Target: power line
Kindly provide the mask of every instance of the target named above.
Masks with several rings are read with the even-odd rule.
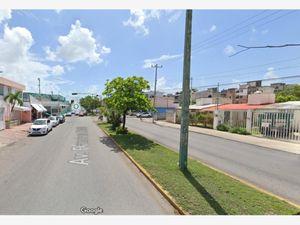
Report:
[[[226,38],[226,35],[224,40],[222,40],[224,37],[218,38],[218,41],[220,38],[221,40],[222,41],[216,42],[217,40],[213,41],[209,44],[205,44],[197,47],[192,50],[193,55],[199,52],[210,48],[225,42],[225,41],[232,40],[230,39],[235,38],[243,35],[249,32],[247,29],[247,31],[241,32],[237,34],[234,34],[234,32],[230,33],[232,34],[228,36],[230,38]],[[296,12],[296,10],[292,11],[289,11],[289,12],[279,16],[271,20],[265,22],[265,23],[258,25],[257,26],[257,27],[261,27],[268,24],[273,22],[281,18]],[[247,25],[248,26],[252,24]],[[217,43],[214,43],[215,42]],[[202,48],[203,47],[205,48]]]
[[[223,34],[227,33],[233,29],[233,28],[237,27],[250,20],[261,15],[262,14],[263,14],[268,10],[264,10],[264,11],[258,13],[253,16],[250,17],[230,27],[226,29],[221,32],[214,35],[213,37],[207,38],[201,41],[197,42],[192,46],[195,46],[196,48],[197,44],[202,44],[206,42],[210,41]]]
[[[202,76],[201,77],[203,78],[199,79],[200,78],[196,79],[193,78],[194,81],[197,81],[205,79],[207,80],[208,79],[212,79],[220,77],[224,77],[224,75],[211,76],[210,74],[203,74],[196,77]],[[244,75],[252,75],[255,74],[260,73],[264,73],[267,71],[265,70],[261,70],[257,71],[254,71],[243,73],[236,74],[240,77]],[[286,69],[300,68],[300,64],[299,66],[292,66],[280,67],[276,69],[271,70],[275,72],[277,71],[288,70]],[[180,80],[176,80],[166,79],[166,81],[178,81]],[[203,76],[208,76],[206,75],[210,75],[209,77],[205,77]],[[231,78],[235,78],[233,77],[235,76],[231,77]],[[217,72],[216,74],[218,74]],[[220,74],[222,74],[221,72]],[[248,76],[244,76],[246,77]]]
[[[258,79],[256,80],[263,81],[269,81],[276,80],[287,79],[296,78],[300,78],[300,75],[290,75],[292,76],[288,76],[273,78],[262,79]],[[239,81],[239,82],[223,83],[219,84],[219,86],[227,86],[237,84],[241,84],[249,82],[252,82],[250,81]],[[211,84],[213,85],[198,86],[197,89],[202,88],[210,87],[214,87],[218,86],[215,84]]]
[[[278,45],[274,45],[258,46],[249,46],[239,45],[237,46],[243,48],[243,49],[239,51],[234,54],[229,56],[230,57],[236,56],[237,55],[243,52],[247,51],[251,49],[255,49],[270,48],[276,48],[293,47],[300,47],[300,44],[296,43],[298,44],[288,44]]]
[[[275,69],[271,70],[274,71],[280,71],[290,69],[296,68],[300,68],[300,65],[296,66],[290,66],[282,67]],[[250,72],[242,73],[237,74],[239,77],[245,75],[249,75],[257,73],[263,73],[267,71],[265,70],[262,70],[258,71],[254,71]],[[220,75],[218,76],[210,76],[208,79],[216,78],[220,77],[224,77],[224,75]],[[193,79],[196,80],[203,80],[201,79]],[[233,76],[232,78],[234,78]],[[208,78],[204,78],[206,79]]]
[[[263,81],[271,81],[276,80],[287,79],[300,78],[300,74],[298,75],[292,75],[279,77],[273,78],[259,79],[255,79],[256,82],[256,80]],[[219,86],[226,86],[240,84],[244,84],[248,82],[255,81],[253,80],[250,80],[246,81],[231,82],[227,83],[220,83],[219,82]],[[210,85],[206,85],[194,87],[196,89],[208,88],[213,87],[217,87],[218,85],[218,84],[212,84]],[[182,89],[180,88],[164,88],[166,89],[161,88],[160,91],[167,90],[174,90],[179,91]]]
[[[278,63],[294,61],[298,59],[300,59],[300,56],[297,56],[297,57],[286,59],[281,60],[273,61],[263,64],[259,64],[247,67],[237,68],[239,69],[230,70],[221,72],[207,73],[199,76],[208,75],[223,74],[235,72],[249,69],[253,69],[254,68],[266,66],[272,64],[278,64]]]
[[[255,21],[237,29],[229,34],[230,35],[222,35],[214,40],[213,41],[210,37],[211,43],[206,44],[202,44],[193,48],[192,49],[192,54],[194,55],[200,52],[211,48],[215,46],[230,40],[233,38],[235,38],[243,35],[248,33],[249,32],[248,30],[235,34],[236,32],[249,27],[249,26],[262,21],[267,18],[276,14],[282,11],[283,10],[277,11],[276,11],[266,16]],[[297,10],[293,10],[274,18],[256,26],[258,28],[262,27],[268,24],[280,19],[281,18],[289,15],[293,13],[297,12]],[[178,59],[174,59],[174,61],[181,60],[181,58],[176,58]],[[217,41],[220,40],[222,41]]]

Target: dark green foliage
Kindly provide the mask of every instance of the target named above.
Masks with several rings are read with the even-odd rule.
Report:
[[[300,85],[292,85],[294,86],[286,87],[282,90],[281,91],[277,91],[276,96],[276,102],[280,102],[295,101],[300,101]]]
[[[128,129],[125,127],[126,128],[121,127],[117,127],[119,128],[116,128],[116,134],[127,134],[128,133]]]
[[[217,130],[222,131],[227,131],[225,132],[229,131],[229,126],[225,124],[220,124],[218,125],[217,126]]]

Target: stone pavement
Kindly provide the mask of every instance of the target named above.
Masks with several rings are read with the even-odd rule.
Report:
[[[288,153],[300,154],[300,143],[295,143],[276,140],[248,135],[242,135],[225,132],[220,131],[211,129],[195,127],[190,125],[189,130],[189,131],[218,137],[244,143],[255,145],[262,147],[283,151],[290,152]],[[164,121],[155,121],[156,124],[160,126],[172,127],[175,128],[180,129],[180,124],[175,124]],[[152,123],[152,118],[143,118],[142,121]]]
[[[26,123],[9,129],[5,129],[0,131],[0,148],[7,145],[11,144],[20,140],[24,138],[28,135],[28,131],[31,124],[32,123]]]

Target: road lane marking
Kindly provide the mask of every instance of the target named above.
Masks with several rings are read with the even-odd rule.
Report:
[[[88,145],[88,131],[87,127],[77,127],[76,130],[76,135],[77,133],[76,140],[76,145],[72,145],[71,150],[76,152],[74,152],[73,160],[68,161],[69,163],[74,164],[87,166],[89,162]]]

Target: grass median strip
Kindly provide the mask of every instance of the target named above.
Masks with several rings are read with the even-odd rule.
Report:
[[[299,213],[300,209],[289,204],[274,197],[258,191],[234,179],[216,171],[206,166],[195,160],[189,159],[188,165],[189,170],[185,172],[178,170],[178,153],[151,141],[135,133],[130,133],[126,135],[118,135],[110,129],[110,124],[100,124],[99,126],[111,135],[112,138],[132,157],[143,167],[147,170],[150,175],[167,191],[186,212],[193,215],[212,215],[216,214],[223,215],[291,215]]]

